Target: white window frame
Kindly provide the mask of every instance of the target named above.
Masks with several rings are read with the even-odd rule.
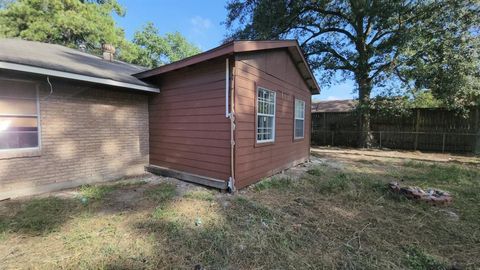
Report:
[[[36,106],[36,115],[24,114],[2,114],[2,116],[11,117],[29,117],[27,116],[34,117],[35,115],[37,122],[37,142],[38,142],[36,147],[14,148],[4,149],[0,149],[0,153],[19,153],[40,150],[42,145],[41,136],[41,122],[40,107],[39,88],[38,84],[34,82],[29,80],[13,79],[8,79],[0,77],[0,81],[15,81],[28,83],[32,84],[35,88]],[[0,94],[1,97],[1,91]],[[14,99],[16,98],[11,98]]]
[[[294,129],[293,131],[294,135],[294,139],[303,139],[305,136],[305,110],[306,102],[302,100],[298,99],[295,98],[294,109]],[[297,120],[302,120],[303,125],[302,128],[303,133],[302,131],[303,136],[299,137],[296,136],[297,124]],[[297,117],[297,102],[301,102],[303,105],[302,115],[301,117]]]
[[[263,87],[257,87],[256,94],[256,115],[255,124],[256,122],[255,131],[255,137],[256,143],[260,144],[265,143],[271,143],[275,142],[275,138],[276,116],[276,92],[272,90],[267,89]],[[258,134],[259,124],[258,117],[261,116],[273,117],[272,126],[272,137],[271,139],[261,140],[258,139]],[[273,116],[272,114],[268,114],[260,113],[258,111],[260,99],[259,101],[259,94],[260,90],[265,91],[269,91],[267,92],[273,93]]]

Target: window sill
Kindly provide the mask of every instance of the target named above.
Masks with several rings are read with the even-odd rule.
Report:
[[[36,157],[41,156],[41,152],[40,148],[30,148],[26,149],[20,149],[4,150],[0,150],[0,159],[8,159],[19,158],[32,157]]]
[[[305,140],[305,137],[301,137],[303,138],[294,138],[293,140],[294,144],[296,142],[301,142]]]
[[[255,142],[254,146],[255,148],[260,147],[271,146],[275,144],[275,141],[270,141],[272,142]]]

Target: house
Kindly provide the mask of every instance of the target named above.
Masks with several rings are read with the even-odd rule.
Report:
[[[319,92],[319,88],[300,50],[296,41],[234,41],[192,57],[150,70],[114,60],[112,52],[106,51],[103,58],[57,45],[26,41],[5,39],[0,41],[0,199],[61,189],[92,182],[105,181],[125,176],[142,174],[145,168],[151,171],[222,189],[241,188],[284,169],[307,160],[309,156],[310,134],[310,94]]]
[[[311,107],[311,111],[312,113],[321,112],[350,112],[354,110],[357,105],[358,102],[355,100],[329,100],[325,101],[321,101],[313,102]]]

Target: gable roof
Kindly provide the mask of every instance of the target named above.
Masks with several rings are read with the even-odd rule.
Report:
[[[15,39],[0,39],[0,69],[8,69],[71,79],[121,87],[144,91],[155,92],[159,92],[158,88],[140,80],[132,75],[146,70],[146,68],[119,61],[107,61],[100,57],[69,48],[60,45]]]
[[[353,110],[357,104],[357,100],[332,100],[330,101],[324,101],[312,102],[311,108],[311,112],[349,112]]]
[[[138,78],[144,79],[162,74],[192,65],[196,64],[219,57],[236,53],[249,52],[274,49],[283,48],[287,48],[295,64],[309,88],[312,93],[317,94],[320,92],[320,88],[315,78],[306,61],[297,41],[293,40],[256,41],[251,41],[235,40],[237,41],[232,41],[210,50],[181,60],[146,71],[144,71],[134,75]]]

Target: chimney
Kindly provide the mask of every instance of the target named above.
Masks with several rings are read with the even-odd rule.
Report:
[[[102,44],[103,58],[105,60],[110,61],[114,61],[114,59],[115,47],[113,45],[109,44]]]

